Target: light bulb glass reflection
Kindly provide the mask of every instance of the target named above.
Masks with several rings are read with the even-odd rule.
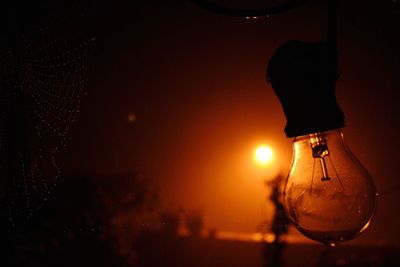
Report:
[[[352,239],[365,230],[369,225],[375,211],[377,194],[373,180],[366,170],[344,143],[342,132],[338,129],[321,133],[317,133],[296,137],[293,146],[293,158],[291,168],[284,187],[284,203],[287,214],[297,229],[306,236],[312,239],[332,246],[344,241]]]

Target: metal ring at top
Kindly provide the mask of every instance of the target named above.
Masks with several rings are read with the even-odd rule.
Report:
[[[264,17],[284,12],[291,9],[299,6],[308,0],[287,0],[286,2],[276,6],[269,7],[257,9],[250,9],[246,10],[234,8],[226,7],[213,3],[207,0],[191,0],[196,4],[205,9],[219,14],[236,17],[241,17],[245,18],[252,17]]]

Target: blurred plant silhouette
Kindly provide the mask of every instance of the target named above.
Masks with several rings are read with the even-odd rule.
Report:
[[[26,227],[8,235],[5,245],[9,242],[7,257],[8,266],[130,266],[134,266],[138,256],[133,248],[133,241],[143,230],[157,227],[157,220],[156,208],[158,201],[157,190],[143,176],[136,174],[113,175],[101,177],[90,174],[76,173],[66,178],[64,183],[57,187],[52,197]]]

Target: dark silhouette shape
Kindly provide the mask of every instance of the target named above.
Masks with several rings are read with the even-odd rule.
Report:
[[[212,240],[215,240],[216,239],[218,234],[218,230],[214,228],[212,230],[211,228],[208,232],[208,238]]]
[[[163,234],[167,236],[172,237],[176,236],[178,234],[179,222],[179,214],[175,212],[171,212],[165,211],[160,214],[161,230]]]
[[[202,232],[204,227],[203,216],[199,213],[194,211],[186,214],[186,218],[185,223],[190,236],[195,237],[201,237]]]
[[[286,214],[282,201],[282,184],[284,181],[283,177],[279,174],[272,182],[272,191],[270,195],[270,199],[274,206],[275,210],[271,229],[275,236],[275,242],[281,242],[281,237],[287,234],[288,230],[289,220]]]
[[[336,100],[335,91],[335,85],[337,78],[336,68],[332,71],[332,60],[329,53],[329,47],[327,43],[320,42],[314,43],[293,40],[287,42],[278,49],[269,61],[267,73],[267,77],[282,105],[287,121],[285,132],[288,137],[292,137],[344,127],[344,115],[339,106]]]
[[[266,244],[264,250],[264,267],[278,267],[284,265],[283,254],[283,250],[286,246],[286,242],[282,238],[288,231],[289,220],[284,209],[282,202],[282,194],[281,196],[282,189],[283,177],[279,174],[275,179],[269,182],[266,182],[266,186],[269,186],[273,189],[268,199],[274,204],[274,214],[272,222],[271,229],[274,235],[274,241],[270,244]]]
[[[1,240],[2,248],[8,248],[7,254],[2,257],[2,266],[23,267],[45,267],[96,266],[100,267],[119,266],[132,266],[136,263],[138,255],[133,245],[135,239],[139,236],[141,232],[152,228],[151,222],[156,220],[155,208],[158,202],[157,193],[152,185],[147,180],[136,174],[100,176],[88,174],[77,173],[67,177],[63,183],[58,186],[37,215],[33,217],[28,225],[10,235],[8,240]]]

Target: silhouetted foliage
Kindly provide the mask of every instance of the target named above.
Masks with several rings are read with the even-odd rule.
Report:
[[[179,220],[179,214],[177,213],[165,211],[160,214],[161,227],[161,231],[164,235],[171,236],[175,236],[178,234]]]
[[[204,226],[203,217],[200,213],[194,212],[187,214],[186,223],[186,227],[188,231],[190,236],[196,237],[200,237],[202,233]]]
[[[116,175],[100,177],[89,174],[75,174],[66,178],[64,182],[58,186],[37,215],[23,228],[14,230],[10,238],[13,244],[8,255],[8,266],[134,266],[137,256],[132,246],[133,241],[141,231],[154,227],[156,221],[155,208],[158,201],[157,195],[153,186],[139,174]]]

